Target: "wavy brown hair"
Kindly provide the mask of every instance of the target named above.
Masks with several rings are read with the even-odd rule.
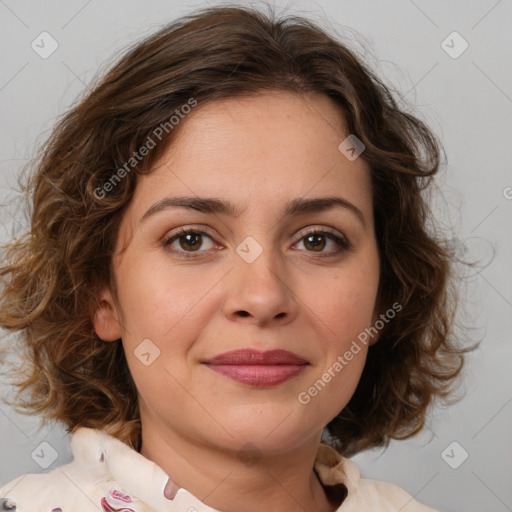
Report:
[[[382,313],[396,301],[404,309],[382,329],[379,341],[369,349],[366,365],[355,393],[345,408],[326,426],[334,446],[348,456],[368,448],[389,444],[389,439],[408,438],[423,428],[429,407],[438,399],[448,400],[458,386],[465,353],[475,347],[464,348],[454,330],[458,298],[452,254],[440,237],[426,198],[441,163],[441,145],[425,123],[399,105],[398,98],[341,39],[300,16],[285,17],[237,6],[226,6],[199,10],[170,24],[128,49],[110,69],[98,75],[92,86],[60,120],[32,163],[27,180],[20,182],[30,207],[30,229],[5,245],[0,275],[2,280],[0,326],[6,330],[3,363],[9,368],[6,373],[18,391],[15,399],[7,402],[19,412],[40,414],[44,419],[64,422],[71,433],[81,426],[101,428],[140,451],[141,428],[136,389],[128,368],[121,342],[105,343],[95,334],[92,323],[98,290],[106,283],[115,291],[111,261],[121,218],[133,195],[139,174],[149,173],[180,129],[168,130],[152,150],[106,194],[104,184],[142,147],[157,127],[169,121],[170,115],[194,98],[198,104],[276,90],[301,94],[315,92],[328,96],[342,109],[349,132],[356,135],[366,146],[363,157],[371,168],[376,236],[381,263],[377,303]],[[23,365],[8,364],[6,356],[11,349],[23,357]]]

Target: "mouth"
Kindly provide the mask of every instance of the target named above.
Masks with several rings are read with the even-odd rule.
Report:
[[[268,387],[282,383],[302,373],[309,364],[306,360],[291,352],[283,350],[274,350],[263,352],[250,349],[242,349],[224,353],[203,362],[211,370],[241,383],[255,387]]]

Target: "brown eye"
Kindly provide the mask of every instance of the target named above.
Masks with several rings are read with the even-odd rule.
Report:
[[[325,257],[337,255],[344,251],[350,250],[352,247],[348,240],[340,237],[332,232],[318,229],[305,234],[298,242],[302,242],[307,252],[317,252],[320,256]],[[330,250],[324,250],[329,245],[334,245],[334,248]]]
[[[190,234],[180,235],[178,238],[181,248],[188,250],[189,249],[199,249],[202,244],[201,235],[197,233],[188,233]]]
[[[313,252],[314,251],[319,251],[321,252],[324,248],[326,244],[326,239],[325,235],[321,234],[312,234],[305,237],[304,236],[304,240],[306,240],[305,245],[307,247],[312,247]]]
[[[209,235],[201,231],[195,230],[188,230],[182,229],[180,232],[168,238],[163,242],[164,248],[176,253],[197,253],[204,252],[213,246],[213,240]],[[205,238],[210,240],[210,246],[204,249]],[[201,250],[202,246],[203,250]]]

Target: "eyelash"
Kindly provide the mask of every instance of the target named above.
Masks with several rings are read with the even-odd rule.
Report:
[[[335,242],[338,247],[334,252],[322,253],[317,253],[320,258],[332,257],[345,252],[352,250],[352,245],[346,238],[341,238],[329,230],[319,228],[315,228],[303,234],[299,240],[299,242],[308,237],[314,235],[326,235],[327,238]],[[188,228],[181,228],[179,232],[163,240],[163,248],[183,258],[192,258],[197,257],[197,254],[208,251],[187,251],[171,248],[171,244],[182,236],[193,234],[205,235],[213,241],[213,237],[206,232],[198,229]],[[306,251],[314,253],[316,251]]]

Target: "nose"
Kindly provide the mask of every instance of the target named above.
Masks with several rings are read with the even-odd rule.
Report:
[[[250,262],[237,255],[234,260],[234,267],[225,280],[226,290],[226,299],[224,303],[224,313],[230,320],[243,321],[261,326],[265,326],[275,323],[281,325],[291,322],[297,314],[297,296],[294,292],[291,273],[286,271],[283,262],[269,249],[265,249],[254,261]]]

